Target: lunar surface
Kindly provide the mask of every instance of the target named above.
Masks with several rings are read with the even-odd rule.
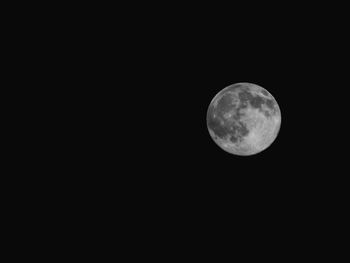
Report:
[[[225,88],[216,95],[209,106],[207,116],[207,124],[209,132],[214,141],[223,149],[228,152],[237,155],[249,156],[261,152],[270,146],[275,139],[278,133],[281,121],[281,116],[279,107],[274,97],[265,89],[257,85],[249,83],[236,83]]]

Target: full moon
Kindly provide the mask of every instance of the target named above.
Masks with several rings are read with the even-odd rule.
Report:
[[[227,152],[237,155],[247,156],[256,154],[261,152],[270,146],[277,136],[281,122],[281,116],[280,109],[274,97],[264,88],[255,84],[243,82],[231,85],[225,88],[215,95],[209,106],[207,114],[207,126],[210,135],[217,145]]]

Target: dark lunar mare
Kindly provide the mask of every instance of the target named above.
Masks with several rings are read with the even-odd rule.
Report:
[[[226,94],[219,100],[216,108],[212,105],[209,107],[207,117],[207,124],[210,130],[212,130],[217,137],[224,140],[227,135],[231,135],[230,140],[234,143],[238,141],[241,138],[247,135],[249,131],[245,125],[245,124],[240,121],[241,116],[240,109],[246,108],[248,105],[248,100],[253,108],[261,109],[261,107],[264,103],[269,108],[273,110],[275,107],[275,102],[271,99],[265,98],[257,95],[255,96],[246,89],[242,89],[238,96],[241,102],[235,113],[232,118],[238,122],[228,121],[224,118],[224,114],[231,110],[235,106],[232,103],[232,98],[230,94]],[[216,114],[217,118],[214,118],[213,114]],[[268,117],[268,112],[264,114]],[[222,126],[221,121],[225,122]],[[231,91],[229,89],[224,92]]]
[[[257,95],[254,95],[249,92],[250,91],[244,90],[239,94],[239,96],[241,101],[245,106],[248,104],[248,100],[249,101],[252,107],[258,109],[262,111],[262,105],[264,105],[268,108],[273,112],[275,112],[276,108],[276,105],[273,99],[268,98]],[[268,117],[271,115],[267,112],[263,111],[264,114]]]
[[[237,110],[232,118],[238,122],[229,121],[224,118],[224,114],[226,113],[235,107],[232,103],[232,98],[230,94],[226,94],[219,100],[216,109],[212,104],[208,111],[207,123],[209,128],[213,131],[215,135],[221,139],[224,139],[227,135],[231,135],[230,141],[234,143],[238,141],[238,139],[248,134],[249,130],[246,128],[245,124],[239,121],[241,114]],[[221,121],[225,122],[222,126]],[[218,115],[214,118],[214,114]]]

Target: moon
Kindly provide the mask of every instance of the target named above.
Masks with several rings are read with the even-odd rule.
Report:
[[[215,95],[208,108],[207,117],[207,125],[209,133],[211,137],[219,147],[228,152],[235,155],[248,156],[259,153],[268,148],[274,141],[279,131],[281,122],[281,112],[276,100],[266,89],[258,85],[246,82],[242,82],[228,86]],[[230,140],[231,134],[226,135],[217,128],[226,127],[226,131],[227,131],[234,120],[230,119],[233,112],[237,109],[240,102],[238,96],[241,91],[247,91],[255,97],[258,96],[270,102],[269,106],[262,104],[260,109],[252,107],[249,101],[246,108],[240,109],[241,116],[240,120],[246,127],[248,131],[247,135],[242,136],[240,140],[235,143]],[[219,116],[220,113],[217,109],[218,101],[227,93],[232,94],[232,105],[237,105],[232,107],[231,111]]]

